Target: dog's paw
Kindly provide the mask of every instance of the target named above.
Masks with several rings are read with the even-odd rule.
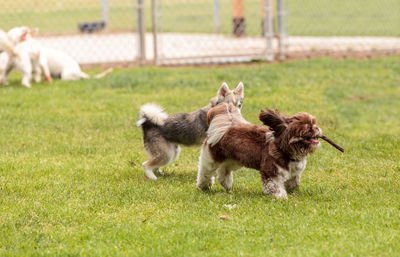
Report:
[[[149,179],[153,180],[157,180],[157,178],[153,172],[151,171],[147,171],[149,170],[145,171],[145,176]]]
[[[205,180],[199,181],[197,183],[197,187],[202,190],[207,190],[209,189],[214,185],[215,181],[215,177],[211,177],[209,180]]]
[[[157,169],[154,171],[158,174],[162,176],[165,175],[165,171],[164,173],[161,169]]]
[[[277,199],[282,199],[287,200],[288,198],[287,192],[283,190],[279,190],[279,191],[273,194]]]

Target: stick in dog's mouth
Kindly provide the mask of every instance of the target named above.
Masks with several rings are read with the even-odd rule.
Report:
[[[320,135],[322,136],[318,137],[324,140],[333,146],[337,149],[342,152],[344,152],[344,149],[325,136],[324,135]]]

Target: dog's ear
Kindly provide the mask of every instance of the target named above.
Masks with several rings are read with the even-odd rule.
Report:
[[[23,30],[18,40],[20,41],[18,42],[22,42],[26,40],[29,33],[29,31],[27,30]]]
[[[235,89],[234,90],[235,93],[241,96],[242,99],[244,96],[244,87],[243,82],[239,82],[239,83]]]
[[[217,97],[219,98],[223,98],[231,91],[228,86],[226,82],[223,82],[219,89],[217,93]]]
[[[29,32],[30,36],[33,37],[34,37],[38,34],[39,28],[33,28],[35,29],[30,29]]]
[[[279,136],[286,129],[288,124],[285,116],[281,115],[279,110],[278,109],[274,110],[267,108],[266,111],[261,110],[260,115],[259,113],[259,118],[263,123],[271,128],[271,130],[275,131],[276,136]]]

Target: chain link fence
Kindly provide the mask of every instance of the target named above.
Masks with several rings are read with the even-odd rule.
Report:
[[[0,17],[0,29],[7,30],[16,27],[23,26],[27,26],[31,28],[38,28],[39,32],[36,37],[43,46],[49,47],[64,51],[70,55],[81,64],[115,63],[136,62],[138,54],[137,21],[137,5],[136,1],[128,0],[118,0],[118,1],[106,0],[1,0]]]
[[[305,1],[283,0],[205,0],[201,1],[189,0],[158,0],[156,10],[158,39],[158,63],[180,63],[245,61],[259,59],[270,61],[292,58],[305,58],[322,56],[347,57],[369,57],[400,54],[400,1],[392,0],[373,1],[369,0],[356,0],[352,1],[342,0],[311,0]],[[235,37],[235,9],[239,3],[244,10],[241,17],[244,21],[245,33]]]
[[[400,0],[382,0],[378,1],[366,0],[309,0],[305,1],[283,0],[62,0],[55,1],[45,0],[2,0],[2,7],[0,11],[0,29],[6,30],[23,25],[39,29],[38,39],[43,45],[65,51],[81,64],[100,64],[107,63],[138,64],[154,63],[159,65],[179,64],[242,62],[254,60],[264,60],[271,61],[279,59],[325,56],[359,56],[363,57],[398,54],[400,50]]]
[[[248,61],[254,59],[265,59],[272,60],[272,44],[273,38],[272,29],[273,15],[272,0],[248,0],[244,1],[226,0],[157,0],[154,15],[156,19],[157,60],[158,64],[174,64],[228,62]]]
[[[350,56],[361,57],[371,57],[375,56],[399,54],[400,50],[400,1],[394,0],[381,0],[377,1],[367,0],[339,0],[331,1],[327,0],[309,1],[297,1],[289,0],[285,2],[288,13],[287,20],[288,34],[286,54],[289,57],[331,56],[346,57]]]

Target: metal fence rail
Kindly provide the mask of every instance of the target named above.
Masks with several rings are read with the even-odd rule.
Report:
[[[305,1],[283,0],[120,0],[60,0],[56,1],[2,0],[2,7],[0,11],[0,29],[6,30],[23,25],[39,29],[38,39],[43,45],[62,50],[68,53],[81,64],[120,63],[139,65],[153,63],[158,65],[173,64],[219,63],[251,61],[255,59],[271,61],[292,58],[320,56],[367,56],[400,54],[400,0],[382,0],[378,1],[366,0],[311,0]]]

